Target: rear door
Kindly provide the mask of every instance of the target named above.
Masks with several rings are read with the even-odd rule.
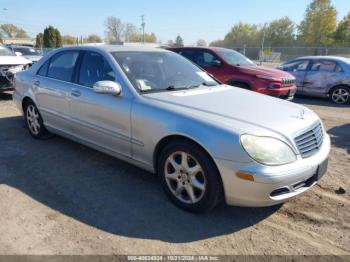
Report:
[[[34,88],[37,101],[37,105],[42,115],[46,126],[54,128],[63,131],[67,133],[71,133],[71,124],[69,116],[69,104],[72,81],[77,60],[79,55],[79,51],[63,51],[56,54],[47,61],[41,66],[33,80],[33,88]]]
[[[339,78],[339,75],[342,71],[341,67],[336,63],[338,62],[330,60],[324,59],[320,59],[318,60],[314,60],[311,65],[305,77],[304,82],[303,92],[310,95],[320,96],[324,96],[329,88],[329,87],[334,85]]]
[[[70,105],[71,117],[74,124],[73,128],[74,132],[82,139],[88,142],[96,145],[115,153],[121,154],[125,156],[131,156],[131,135],[130,116],[132,97],[124,91],[120,96],[114,96],[110,94],[98,94],[93,90],[93,86],[96,82],[105,80],[116,81],[118,77],[112,67],[103,54],[92,51],[84,51],[82,55],[80,64],[77,70],[77,75],[74,86],[71,89],[71,101]]]

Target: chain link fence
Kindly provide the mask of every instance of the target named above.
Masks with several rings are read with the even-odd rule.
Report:
[[[350,47],[299,47],[267,47],[263,49],[263,52],[261,47],[230,47],[233,49],[243,54],[252,60],[256,61],[265,62],[269,62],[278,63],[304,56],[311,56],[318,55],[350,57]]]

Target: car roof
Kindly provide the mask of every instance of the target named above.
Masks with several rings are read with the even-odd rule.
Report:
[[[293,61],[298,60],[304,59],[315,60],[321,59],[332,60],[345,62],[349,63],[350,59],[345,57],[335,56],[303,56],[305,57],[301,57],[294,59],[293,60]]]
[[[194,47],[187,46],[185,47],[172,47],[168,49],[171,50],[180,50],[193,49],[204,50],[202,49],[207,50],[217,51],[224,50],[232,50],[234,49],[230,49],[221,47],[211,47],[213,46],[207,47],[200,47],[192,46]]]
[[[58,50],[98,50],[106,52],[128,52],[126,51],[133,52],[168,52],[170,51],[160,48],[156,48],[140,46],[133,46],[113,45],[106,45],[102,44],[104,45],[85,45],[75,46],[63,47]]]

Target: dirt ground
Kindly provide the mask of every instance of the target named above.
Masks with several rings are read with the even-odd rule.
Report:
[[[323,254],[350,255],[350,106],[338,107],[324,100],[300,98],[295,101],[303,104],[316,111],[323,121],[333,141],[328,173],[316,187],[281,206],[269,208],[241,208],[222,205],[209,214],[203,215],[195,215],[187,213],[173,206],[165,196],[155,176],[142,170],[84,146],[57,136],[41,141],[32,139],[26,129],[22,118],[8,95],[0,95],[0,254],[160,254],[210,254],[214,255],[241,254]],[[345,194],[338,194],[339,186],[346,190]]]

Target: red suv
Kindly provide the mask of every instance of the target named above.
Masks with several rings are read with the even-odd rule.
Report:
[[[183,47],[179,48],[169,48],[169,50],[173,51],[185,57],[201,67],[217,79],[223,83],[255,91],[261,93],[289,100],[293,99],[296,91],[296,87],[295,78],[290,74],[280,70],[258,66],[246,57],[239,53],[230,49],[211,47],[207,48],[191,47]]]

